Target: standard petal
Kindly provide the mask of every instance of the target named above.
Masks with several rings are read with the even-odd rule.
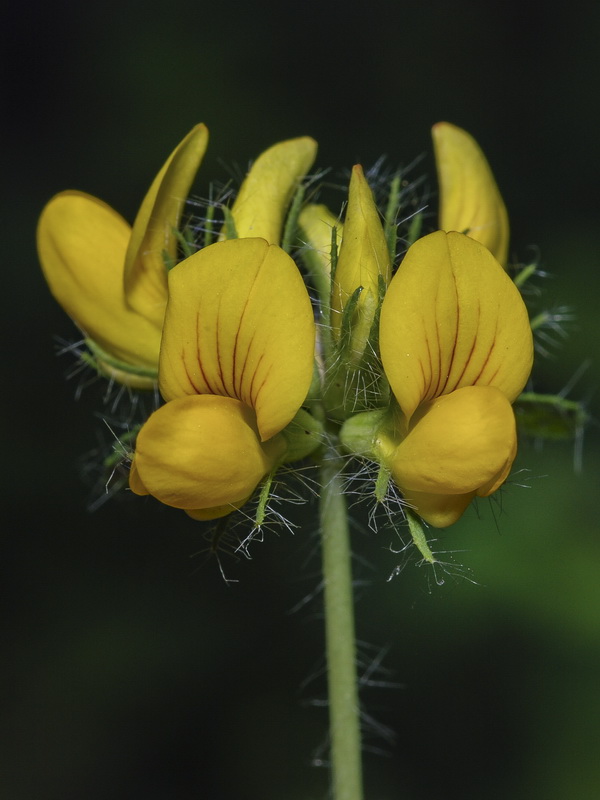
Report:
[[[56,195],[45,207],[40,218],[37,233],[37,245],[42,269],[53,295],[80,328],[105,351],[117,359],[128,364],[157,369],[162,320],[150,320],[130,309],[125,302],[123,287],[123,265],[131,230],[125,220],[106,204],[92,196],[77,191],[67,191]]]
[[[253,164],[241,187],[231,211],[238,238],[253,237],[262,237],[272,244],[280,244],[283,223],[287,209],[296,188],[313,164],[317,150],[317,144],[311,137],[300,137],[275,144],[260,155]]]
[[[393,391],[405,415],[409,418],[421,402],[469,385],[494,386],[502,391],[511,402],[519,395],[530,374],[533,357],[533,341],[526,308],[516,287],[488,250],[478,242],[461,234],[438,231],[419,240],[411,246],[391,283],[382,305],[380,329],[380,348],[384,369]]]
[[[499,477],[506,478],[516,451],[516,424],[511,405],[502,392],[490,386],[469,386],[423,404],[413,418],[407,435],[397,448],[390,460],[389,467],[396,483],[404,490],[433,494],[458,495],[475,492],[482,487],[497,486]]]
[[[331,302],[332,311],[331,322],[334,332],[339,333],[344,307],[358,287],[362,288],[351,325],[351,339],[353,349],[360,358],[364,350],[379,303],[379,282],[381,277],[387,287],[391,277],[391,261],[380,217],[372,193],[360,165],[356,165],[353,169],[349,189],[349,197],[344,228],[344,234],[333,282]]]
[[[193,394],[211,394],[237,398],[255,410],[262,441],[272,437],[290,422],[306,398],[312,377],[315,340],[313,312],[306,288],[294,261],[280,248],[261,239],[235,239],[216,243],[198,252],[176,266],[169,274],[169,295],[160,360],[159,377],[161,391],[166,400]]]
[[[440,194],[439,225],[441,230],[464,232],[487,247],[502,265],[506,264],[508,254],[509,234],[509,225],[507,212],[493,174],[485,157],[476,141],[465,131],[447,122],[440,122],[433,126],[432,131]]]
[[[208,129],[201,123],[193,128],[171,154],[154,180],[142,204],[135,220],[125,260],[125,292],[130,306],[159,325],[162,321],[167,295],[167,275],[164,254],[174,259],[177,251],[177,243],[173,232],[178,228],[182,210],[190,189],[207,147],[208,141]]]
[[[284,440],[275,440],[262,446],[257,436],[256,417],[250,408],[237,400],[209,395],[180,397],[167,403],[151,415],[138,434],[134,464],[130,477],[130,488],[137,494],[151,494],[166,505],[193,511],[231,505],[237,507],[251,494],[264,476],[270,471],[285,448]]]

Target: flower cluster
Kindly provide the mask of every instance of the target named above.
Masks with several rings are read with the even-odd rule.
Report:
[[[410,224],[398,240],[400,182],[391,186],[384,218],[361,166],[352,168],[344,223],[324,205],[303,202],[306,179],[316,157],[316,144],[309,136],[281,142],[266,150],[252,165],[231,207],[220,208],[223,222],[203,244],[180,230],[182,210],[208,144],[205,125],[195,127],[169,156],[143,201],[132,228],[104,202],[80,192],[66,191],[53,198],[43,211],[38,228],[38,254],[51,291],[83,333],[99,373],[136,391],[158,386],[164,402],[149,416],[137,434],[128,485],[136,495],[150,495],[196,519],[218,519],[245,505],[260,484],[285,463],[320,459],[325,439],[348,456],[368,460],[401,491],[405,504],[431,525],[442,528],[458,520],[473,498],[491,495],[507,480],[518,446],[513,405],[528,381],[533,359],[533,339],[526,306],[507,270],[508,216],[489,165],[473,137],[447,122],[432,128],[440,197],[438,229],[420,237],[417,224]],[[420,209],[412,219],[422,225]]]

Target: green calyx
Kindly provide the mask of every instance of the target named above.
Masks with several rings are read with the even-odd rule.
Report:
[[[343,423],[340,433],[340,440],[344,448],[350,453],[357,456],[379,461],[376,442],[382,430],[387,428],[390,415],[389,408],[361,412],[350,417]]]
[[[283,463],[297,461],[307,457],[323,444],[324,433],[322,424],[304,409],[300,409],[293,419],[281,433],[287,443],[287,449],[283,459]]]
[[[378,410],[388,403],[390,395],[389,385],[383,372],[379,356],[379,320],[381,305],[386,289],[385,283],[380,276],[378,298],[372,298],[371,318],[367,338],[357,340],[358,308],[359,301],[364,291],[363,287],[358,287],[344,308],[338,342],[333,345],[332,361],[334,366],[329,370],[325,384],[325,404],[332,417],[338,420],[343,421],[363,411]],[[364,322],[364,316],[360,322]]]
[[[566,440],[576,438],[585,427],[591,417],[582,402],[569,399],[560,395],[549,395],[530,392],[525,392],[519,396],[514,405],[515,414],[520,431],[527,435],[538,439],[551,440]]]
[[[94,368],[100,375],[134,389],[145,390],[153,390],[156,386],[158,378],[158,373],[157,369],[135,365],[120,361],[108,353],[92,340],[88,338],[84,341],[89,350],[81,355],[82,360]]]

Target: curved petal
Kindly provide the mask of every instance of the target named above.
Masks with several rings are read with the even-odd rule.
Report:
[[[489,165],[477,142],[465,130],[446,122],[440,122],[433,126],[432,131],[440,194],[439,226],[441,230],[463,232],[486,246],[502,265],[506,264],[508,254],[509,226],[508,217],[504,203]]]
[[[161,393],[168,400],[190,394],[211,394],[237,398],[255,410],[262,441],[271,438],[290,422],[304,401],[312,379],[315,339],[315,329],[311,304],[301,276],[293,260],[280,248],[261,239],[234,239],[216,243],[196,253],[176,266],[169,274],[169,294],[160,359],[159,378]]]
[[[242,507],[250,498],[250,496],[241,500],[222,506],[213,507],[204,509],[185,509],[185,513],[193,519],[199,521],[208,521],[218,519],[226,516],[230,514],[234,511]]]
[[[242,185],[231,210],[238,238],[255,237],[262,237],[272,244],[279,244],[286,211],[299,182],[306,174],[314,162],[317,150],[317,144],[311,137],[301,137],[278,143],[267,149],[256,159]]]
[[[517,439],[515,436],[512,449],[509,454],[504,465],[492,479],[492,480],[478,488],[476,495],[480,497],[485,497],[489,496],[499,489],[509,476],[512,466],[517,454]]]
[[[245,501],[265,475],[270,471],[285,448],[283,441],[278,439],[263,445],[258,440],[255,415],[249,407],[234,399],[208,395],[180,397],[167,403],[151,415],[138,434],[134,464],[130,477],[130,488],[137,494],[151,494],[166,505],[193,511],[231,505],[235,507]]]
[[[167,270],[165,264],[164,253],[175,259],[178,244],[172,232],[178,228],[182,210],[190,189],[207,147],[208,141],[208,129],[202,124],[198,124],[182,141],[171,154],[154,180],[142,203],[134,224],[125,260],[124,278],[127,301],[132,308],[152,320],[159,326],[162,322],[167,296]]]
[[[333,282],[331,302],[332,311],[331,322],[334,332],[339,334],[344,308],[358,287],[363,287],[355,309],[351,332],[352,349],[360,357],[364,352],[379,303],[379,282],[380,276],[387,287],[391,277],[391,261],[380,217],[372,193],[360,165],[356,165],[353,169],[349,189],[349,196],[344,228],[344,234]]]
[[[382,305],[380,328],[380,350],[385,373],[404,414],[409,418],[421,402],[472,385],[493,386],[501,390],[511,402],[519,395],[530,374],[533,358],[533,341],[526,308],[516,287],[487,249],[479,243],[461,234],[438,231],[419,240],[411,246],[391,283]]]
[[[320,264],[320,272],[325,276],[330,276],[331,270],[332,231],[335,227],[338,252],[342,241],[343,229],[343,223],[323,204],[307,204],[301,211],[298,218],[298,223],[303,236],[311,250],[318,257]]]
[[[411,491],[405,491],[403,495],[406,502],[418,513],[421,518],[434,527],[443,528],[453,524],[460,518],[476,494],[475,492],[456,495],[442,495]]]
[[[130,309],[125,302],[123,287],[123,265],[131,231],[126,221],[105,203],[90,195],[74,191],[65,191],[52,198],[42,212],[37,231],[37,246],[42,269],[53,295],[80,328],[105,351],[124,363],[156,369],[158,360],[162,320],[150,320]]]
[[[137,496],[145,496],[149,494],[139,475],[136,465],[135,458],[131,462],[129,474],[129,487]]]
[[[412,419],[408,434],[397,448],[390,461],[389,467],[396,483],[404,490],[434,494],[459,495],[475,492],[482,487],[497,487],[500,477],[505,480],[516,451],[516,424],[511,405],[502,392],[492,386],[469,386],[423,404]]]

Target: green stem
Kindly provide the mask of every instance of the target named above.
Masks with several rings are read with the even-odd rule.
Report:
[[[320,526],[321,527],[326,634],[332,782],[332,800],[363,800],[359,707],[356,670],[356,654],[350,544],[347,508],[343,488],[343,460],[335,448],[331,447],[325,451],[321,471]]]

